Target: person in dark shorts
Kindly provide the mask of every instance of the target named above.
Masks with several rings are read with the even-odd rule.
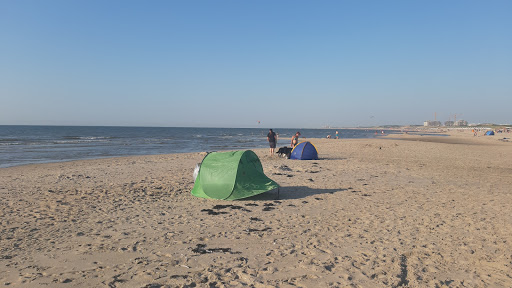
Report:
[[[276,134],[271,128],[267,136],[267,141],[269,142],[270,148],[270,156],[272,156],[276,147],[277,141],[278,136]]]
[[[294,148],[298,143],[299,136],[301,136],[301,133],[300,132],[296,132],[296,133],[293,137],[292,135],[291,142],[291,147]]]

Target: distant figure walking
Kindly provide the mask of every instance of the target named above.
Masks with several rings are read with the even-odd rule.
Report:
[[[296,133],[293,137],[292,135],[291,142],[291,147],[294,148],[298,143],[299,136],[302,134],[300,132],[296,132]]]
[[[270,155],[271,157],[274,153],[276,147],[277,141],[278,136],[274,133],[272,129],[269,129],[269,132],[267,136],[267,141],[269,142],[270,150]]]
[[[337,130],[335,134],[335,139],[339,139],[339,134]]]

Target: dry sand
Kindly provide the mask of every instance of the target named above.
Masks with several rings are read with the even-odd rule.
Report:
[[[343,140],[309,139],[319,148],[321,159],[317,161],[297,161],[268,156],[266,149],[256,150],[266,174],[281,185],[279,200],[274,200],[276,193],[265,193],[256,198],[239,201],[206,200],[191,196],[193,167],[204,157],[199,153],[118,158],[0,168],[0,284],[9,287],[512,287],[512,143],[502,139],[510,134],[474,138],[470,132],[450,132],[450,137],[405,135],[392,137],[401,139],[371,139]]]

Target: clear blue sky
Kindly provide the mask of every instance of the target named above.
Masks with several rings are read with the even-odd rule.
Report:
[[[90,1],[52,1],[0,0],[0,124],[250,127],[269,127],[318,127],[326,125],[347,127],[384,124],[421,124],[425,120],[433,120],[436,111],[438,120],[445,121],[453,114],[472,123],[512,123],[512,1],[352,1]]]

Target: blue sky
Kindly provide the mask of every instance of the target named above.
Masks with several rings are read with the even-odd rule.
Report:
[[[204,1],[29,1],[0,0],[0,124],[90,125],[313,128],[327,125],[346,127],[391,124],[420,124],[437,116],[437,120],[446,121],[454,114],[472,123],[512,123],[512,1]]]

